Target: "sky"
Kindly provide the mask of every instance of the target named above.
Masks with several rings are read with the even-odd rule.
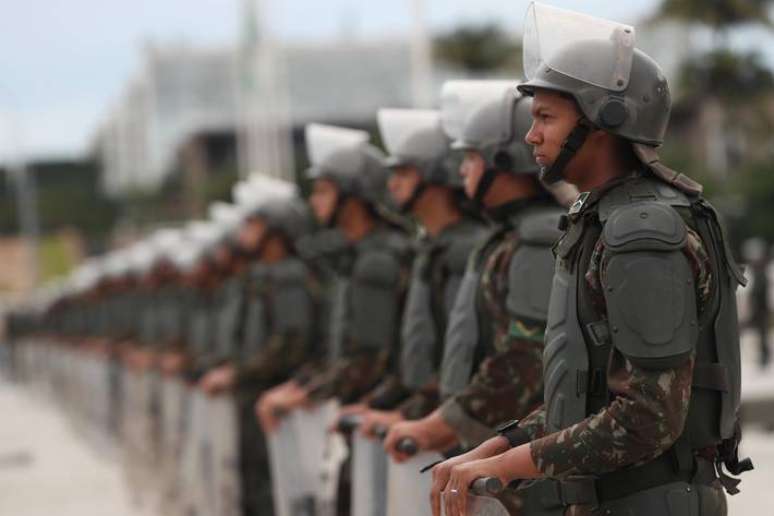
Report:
[[[149,42],[185,42],[195,46],[228,46],[237,42],[243,0],[24,0],[0,0],[0,161],[21,151],[28,157],[72,155],[85,151],[98,126],[140,64],[143,46]],[[264,19],[274,36],[284,42],[306,42],[351,37],[368,38],[406,34],[411,27],[411,1],[317,0],[264,0]],[[424,0],[425,18],[431,31],[440,31],[462,23],[496,21],[508,30],[519,31],[529,2],[525,0]],[[659,0],[553,0],[554,5],[632,23],[652,13],[659,4]]]

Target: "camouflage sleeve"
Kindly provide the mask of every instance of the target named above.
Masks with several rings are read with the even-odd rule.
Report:
[[[531,441],[544,437],[546,433],[545,420],[546,415],[544,406],[540,406],[527,416],[519,421],[518,428],[525,432]]]
[[[370,408],[377,410],[394,410],[411,394],[410,390],[403,384],[398,376],[394,374],[390,374],[381,381],[378,386],[371,391],[367,396],[367,402]]]
[[[309,381],[307,385],[312,399],[317,400],[322,400],[335,397],[345,404],[353,403],[359,400],[373,388],[383,376],[387,368],[388,357],[386,352],[373,352],[362,350],[356,354],[343,357],[327,368],[319,375]]]
[[[417,420],[425,417],[438,407],[440,398],[439,385],[437,378],[425,385],[416,391],[397,408],[406,420]]]
[[[474,446],[495,435],[494,429],[505,421],[521,418],[528,414],[542,402],[542,345],[535,340],[520,339],[511,341],[508,349],[486,358],[466,388],[445,402],[441,408],[441,415],[448,424],[454,428],[463,444]]]
[[[568,428],[532,442],[530,446],[532,458],[537,468],[547,477],[562,478],[573,475],[597,475],[646,462],[659,456],[671,446],[683,430],[690,398],[693,369],[693,358],[674,370],[647,370],[636,366],[614,349],[608,374],[609,390],[616,395],[611,404],[600,412]]]
[[[690,400],[694,361],[694,357],[673,369],[646,369],[635,364],[614,348],[611,352],[607,375],[608,385],[613,401],[603,410],[564,430],[541,438],[531,443],[531,455],[538,469],[548,477],[561,478],[571,475],[600,474],[643,463],[657,457],[672,446],[683,430]],[[692,269],[695,279],[698,310],[702,311],[710,294],[711,274],[709,259],[699,236],[689,228],[688,241],[684,253]],[[601,243],[596,246],[586,278],[593,294],[605,287],[605,268],[609,256]],[[604,296],[596,294],[594,298],[598,309],[604,310]]]
[[[249,359],[237,369],[237,383],[238,387],[257,386],[268,386],[285,380],[302,364],[306,356],[307,347],[305,337],[297,333],[292,333],[285,335],[276,335],[269,338],[265,348]]]

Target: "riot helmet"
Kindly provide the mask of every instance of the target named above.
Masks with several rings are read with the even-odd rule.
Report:
[[[236,185],[233,191],[233,195],[236,202],[245,212],[247,219],[260,219],[265,225],[267,230],[279,233],[293,246],[296,240],[313,230],[312,218],[307,206],[299,196],[296,185],[287,181],[262,175],[254,175],[249,179]]]
[[[452,140],[452,148],[458,150],[474,150],[481,155],[485,163],[485,171],[476,189],[474,201],[480,205],[498,173],[537,174],[539,168],[534,159],[530,148],[524,140],[530,125],[531,118],[530,111],[531,101],[514,90],[513,83],[506,81],[450,81],[444,84],[442,91],[442,114],[444,129]]]
[[[560,154],[552,165],[541,170],[541,177],[547,182],[554,182],[562,178],[564,168],[585,142],[590,131],[601,129],[631,142],[638,157],[648,165],[653,161],[653,148],[662,145],[672,106],[670,93],[665,74],[654,60],[635,47],[635,29],[631,26],[561,9],[535,2],[529,6],[525,27],[523,49],[526,81],[516,87],[525,95],[534,96],[535,90],[542,89],[564,94],[574,99],[582,116],[564,143]]]
[[[380,133],[386,149],[389,155],[385,161],[385,166],[393,170],[406,167],[413,167],[420,174],[420,182],[415,188],[410,198],[400,206],[402,211],[408,211],[421,195],[427,185],[434,184],[454,188],[460,188],[462,183],[458,164],[449,148],[450,140],[443,130],[440,112],[436,110],[392,109],[379,109],[377,116]]]
[[[338,192],[337,205],[328,223],[334,225],[344,201],[351,196],[363,200],[378,213],[378,207],[384,203],[386,190],[387,170],[384,166],[384,154],[377,148],[369,143],[369,134],[365,131],[319,124],[308,124],[305,129],[306,148],[311,166],[306,173],[310,179],[328,179],[336,185]]]

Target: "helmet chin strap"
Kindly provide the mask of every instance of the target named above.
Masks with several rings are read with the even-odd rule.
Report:
[[[332,213],[325,225],[328,229],[335,229],[338,223],[338,219],[343,208],[344,203],[347,199],[348,195],[338,192],[336,202]]]
[[[564,172],[566,167],[584,144],[592,131],[596,129],[594,125],[584,117],[582,117],[563,143],[559,154],[554,162],[549,166],[540,168],[540,179],[550,185],[556,183],[564,178]]]
[[[427,185],[424,181],[420,181],[414,189],[411,195],[408,200],[403,203],[400,207],[400,213],[406,214],[412,211],[414,206],[426,189]]]
[[[484,204],[484,200],[498,174],[497,170],[488,166],[484,171],[476,187],[473,198],[474,205],[479,209],[485,208]]]

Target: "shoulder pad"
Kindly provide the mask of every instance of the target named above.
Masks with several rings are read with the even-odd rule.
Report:
[[[373,249],[359,253],[353,266],[352,279],[358,282],[383,287],[397,287],[400,279],[400,264],[396,256],[381,249]]]
[[[468,261],[477,248],[483,241],[486,236],[486,232],[483,228],[473,227],[471,229],[451,240],[444,254],[444,258],[447,269],[453,274],[462,275],[466,268]]]
[[[547,245],[520,245],[512,257],[508,271],[508,294],[506,300],[506,305],[509,313],[515,317],[528,320],[532,322],[546,322],[554,271],[554,258],[551,247]]]
[[[527,215],[523,218],[519,225],[518,230],[520,241],[526,244],[531,244],[545,246],[551,246],[561,237],[562,233],[559,229],[559,222],[563,212],[560,210],[546,210]]]
[[[612,255],[606,267],[604,292],[613,345],[632,361],[649,368],[663,368],[674,367],[686,359],[694,348],[698,335],[697,307],[693,273],[686,257],[680,252],[625,252]]]
[[[467,270],[474,271],[478,271],[481,267],[489,249],[495,244],[501,240],[505,232],[504,228],[498,227],[485,232],[479,240],[477,245],[473,249],[468,259]]]
[[[652,201],[676,207],[689,207],[691,202],[687,195],[676,188],[657,179],[648,177],[643,177],[627,181],[607,192],[599,201],[598,213],[600,221],[605,222],[618,208],[643,201]]]
[[[687,229],[684,221],[672,206],[658,202],[646,201],[623,206],[615,210],[610,216],[604,228],[602,237],[606,246],[613,252],[626,252],[638,250],[665,251],[680,249],[685,245],[687,234]]]
[[[378,238],[371,239],[372,245],[367,246],[367,250],[376,248],[388,251],[401,259],[411,256],[413,249],[413,240],[403,233],[399,231],[391,229],[379,231]]]
[[[277,283],[284,284],[298,283],[303,282],[307,274],[307,269],[304,263],[299,258],[289,258],[275,264],[270,267],[270,273]]]

